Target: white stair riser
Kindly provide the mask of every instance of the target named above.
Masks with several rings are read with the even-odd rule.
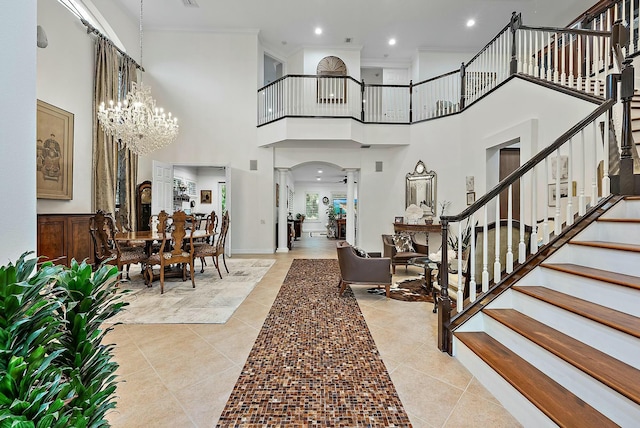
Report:
[[[538,276],[538,281],[534,282],[530,280],[524,280],[518,285],[539,285],[588,301],[639,317],[640,317],[640,290],[600,281],[541,267]]]
[[[640,218],[640,201],[636,200],[625,200],[621,201],[602,215],[602,218]]]
[[[491,391],[492,395],[525,427],[538,428],[552,427],[557,428],[556,424],[552,422],[549,418],[529,401],[524,396],[493,370],[472,351],[454,337],[454,344],[458,351],[457,356],[458,360],[470,371],[487,390]]]
[[[634,244],[640,243],[640,224],[632,223],[604,222],[596,222],[572,239],[575,241],[600,241],[621,243]]]
[[[609,355],[636,368],[640,369],[640,340],[634,337],[557,307],[513,290],[513,308],[530,317]]]
[[[489,316],[485,315],[485,332],[501,343],[575,395],[583,400],[607,417],[622,426],[630,426],[636,421],[640,420],[640,406],[610,388],[567,362],[542,348]]]
[[[550,263],[571,263],[579,265],[587,265],[588,267],[610,271],[628,275],[640,276],[640,253],[576,245],[569,244],[562,247],[544,262]]]

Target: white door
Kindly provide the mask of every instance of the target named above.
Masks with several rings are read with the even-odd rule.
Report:
[[[173,212],[173,165],[156,161],[153,161],[152,194],[152,214],[157,214],[162,210],[164,210],[171,215]]]

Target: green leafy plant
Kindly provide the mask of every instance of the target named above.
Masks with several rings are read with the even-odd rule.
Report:
[[[462,245],[461,249],[463,253],[470,245],[472,230],[470,222],[470,218],[467,218],[466,224],[462,230],[461,237]],[[449,248],[457,252],[459,248],[459,241],[457,233],[452,233],[449,230],[448,237],[448,242]]]
[[[118,271],[115,267],[102,264],[95,273],[84,261],[81,265],[73,261],[71,268],[45,263],[36,270],[37,258],[25,259],[29,253],[23,253],[15,264],[0,267],[0,428],[11,427],[26,428],[108,426],[103,416],[115,405],[113,401],[116,384],[115,371],[118,366],[112,359],[113,345],[102,344],[108,329],[102,329],[102,323],[122,309],[125,304],[120,301],[123,293],[116,293]]]
[[[103,264],[93,273],[91,265],[84,262],[80,264],[73,260],[70,268],[62,271],[58,279],[60,288],[64,291],[61,295],[65,328],[60,338],[62,349],[60,359],[64,366],[69,368],[68,376],[76,394],[69,404],[72,409],[71,420],[75,426],[105,426],[104,414],[116,405],[112,398],[116,388],[115,370],[119,367],[112,359],[113,344],[103,344],[105,336],[112,328],[103,328],[103,323],[122,309],[127,304],[121,301],[123,293],[116,293],[118,271],[116,267]]]

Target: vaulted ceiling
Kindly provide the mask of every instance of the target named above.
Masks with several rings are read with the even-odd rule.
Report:
[[[263,44],[282,59],[304,46],[343,47],[361,48],[362,64],[375,66],[409,62],[418,49],[425,50],[474,52],[480,49],[507,24],[513,11],[521,12],[526,25],[565,26],[594,4],[596,0],[306,0],[234,0],[230,1],[210,0],[153,0],[144,2],[144,27],[148,29],[169,29],[219,31],[258,31]],[[134,19],[138,19],[141,0],[114,0]],[[465,25],[469,19],[475,19],[476,25],[470,28]],[[315,27],[322,27],[322,35],[314,34]],[[394,47],[387,44],[390,38],[397,39]],[[185,7],[184,2],[198,5]]]

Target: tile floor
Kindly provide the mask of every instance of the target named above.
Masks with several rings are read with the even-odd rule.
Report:
[[[109,422],[115,427],[211,427],[215,426],[289,267],[293,258],[335,258],[335,241],[326,238],[306,235],[296,242],[292,252],[267,255],[235,256],[251,258],[271,258],[277,261],[226,324],[211,324],[119,325],[107,338],[116,345],[115,357],[120,366],[118,373],[122,380],[117,389],[117,408],[108,415]],[[367,293],[365,287],[353,287],[363,314],[400,397],[414,427],[519,427],[518,423],[458,361],[439,351],[436,346],[437,320],[430,303],[402,302]],[[399,268],[396,277],[417,276],[420,269],[411,267],[406,271]]]

